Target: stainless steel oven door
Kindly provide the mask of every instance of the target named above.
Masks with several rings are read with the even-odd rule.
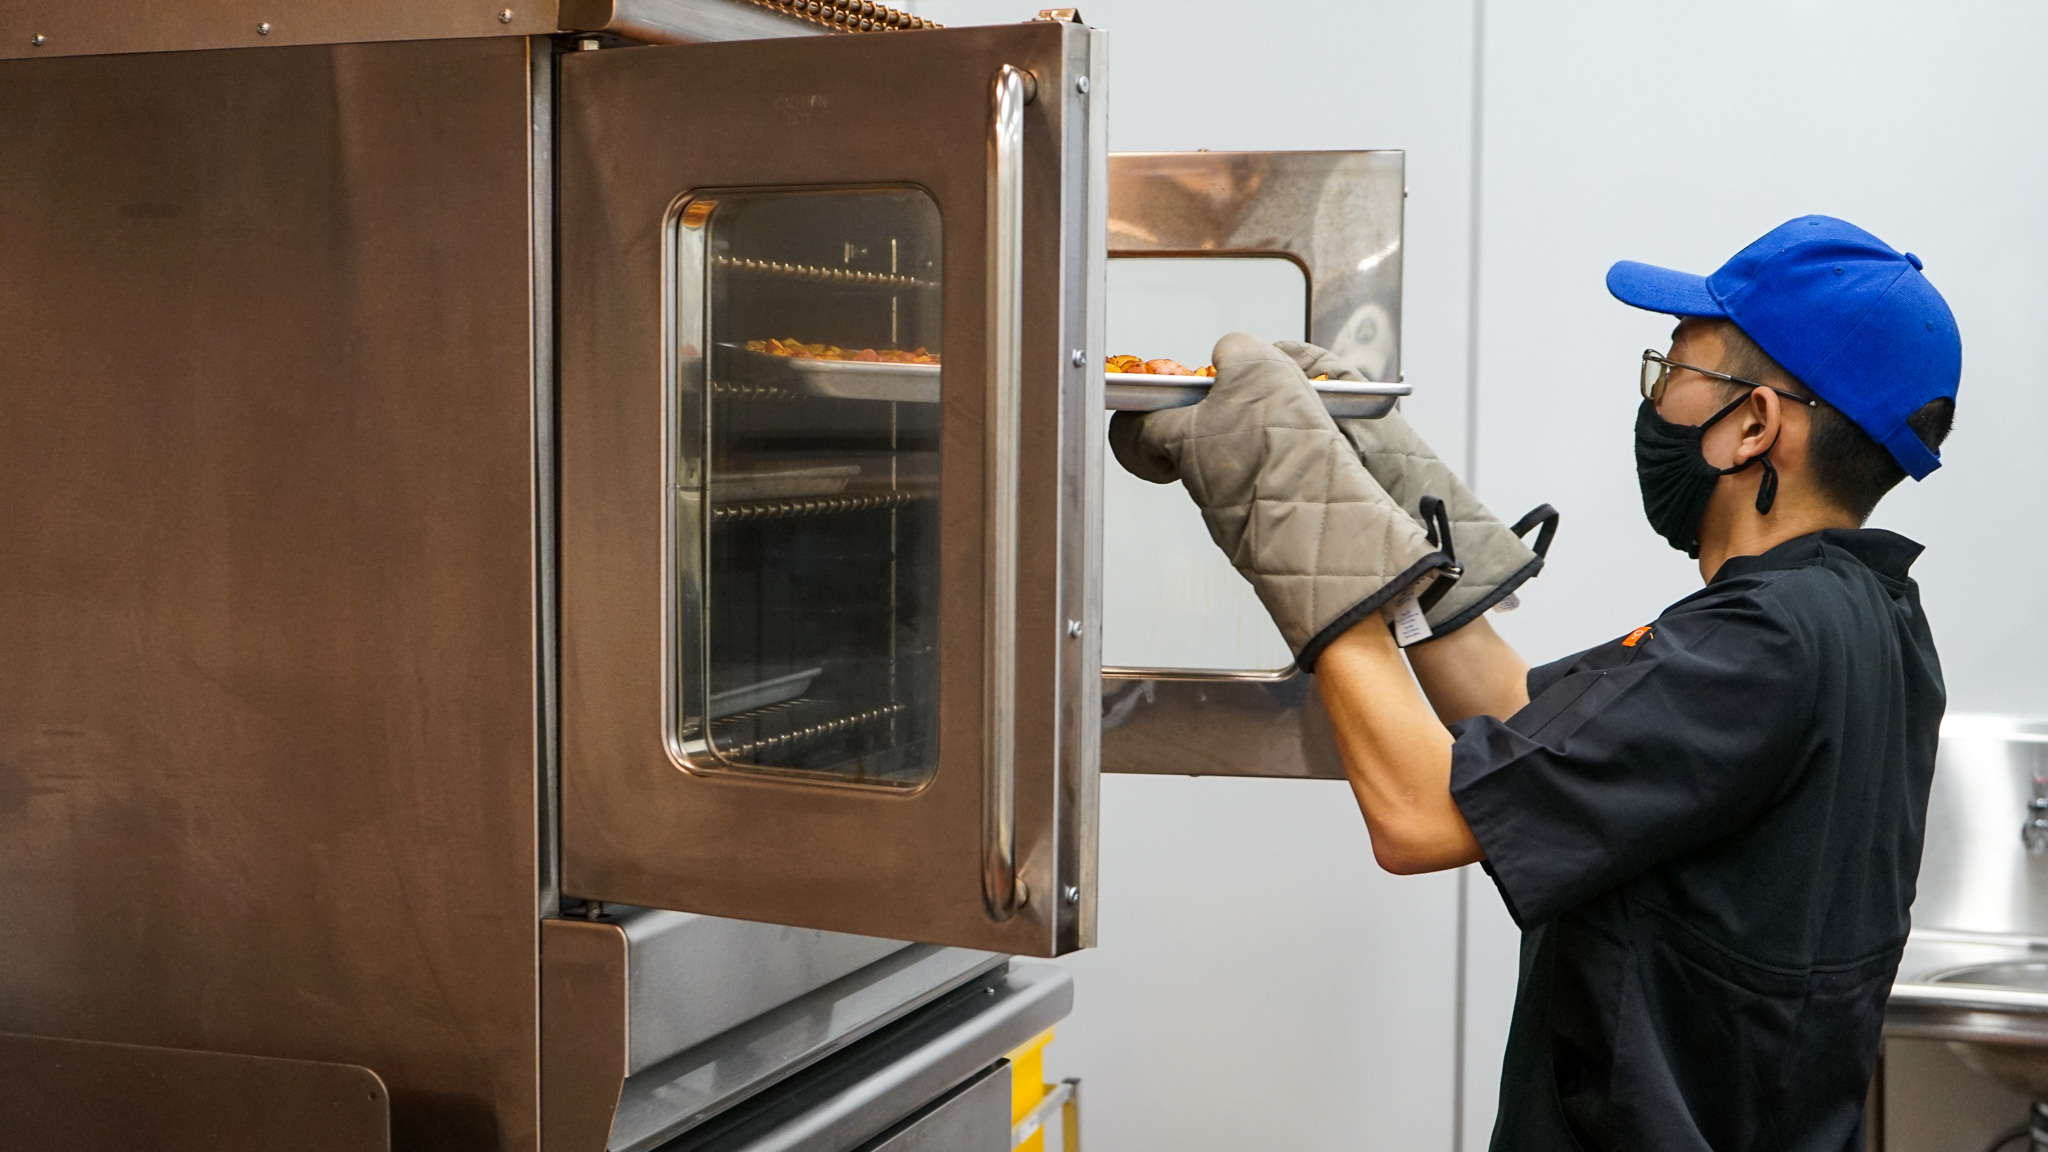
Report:
[[[1107,351],[1206,364],[1210,344],[1225,331],[1242,328],[1270,340],[1302,337],[1346,356],[1383,389],[1382,407],[1338,413],[1364,416],[1383,411],[1405,392],[1400,365],[1404,153],[1383,151],[1116,153],[1109,156]],[[1105,480],[1105,594],[1103,771],[1137,773],[1342,778],[1343,772],[1313,678],[1300,672],[1251,589],[1210,541],[1197,510],[1179,485],[1153,486],[1112,466]],[[1109,389],[1112,406],[1135,381]]]
[[[1099,521],[1103,416],[1099,314],[1104,228],[1101,35],[1073,22],[571,53],[562,59],[559,186],[562,679],[562,882],[564,895],[877,936],[1051,956],[1091,943],[1099,718]]]

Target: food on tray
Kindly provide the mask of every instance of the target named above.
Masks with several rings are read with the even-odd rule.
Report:
[[[847,349],[834,345],[807,343],[794,340],[750,340],[743,345],[747,350],[765,354],[799,359],[849,362],[936,365],[940,363],[940,357],[921,346],[913,350],[863,348]]]
[[[1138,357],[1129,355],[1115,355],[1106,358],[1106,370],[1113,373],[1213,377],[1216,373],[1213,365],[1204,366],[1197,370],[1192,370],[1170,359],[1142,360]]]
[[[1213,377],[1217,374],[1214,365],[1206,365],[1198,369],[1191,370],[1171,359],[1142,360],[1134,355],[1114,355],[1106,358],[1106,370],[1110,373]],[[1329,380],[1328,374],[1319,374],[1311,378],[1317,381]]]

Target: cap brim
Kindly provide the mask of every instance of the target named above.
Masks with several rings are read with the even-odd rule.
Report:
[[[1726,311],[1714,298],[1708,288],[1706,277],[1631,261],[1621,261],[1612,266],[1606,276],[1606,285],[1611,294],[1622,302],[1641,309],[1683,317],[1726,317]]]

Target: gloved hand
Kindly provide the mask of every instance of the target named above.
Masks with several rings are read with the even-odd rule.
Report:
[[[1462,569],[1461,579],[1425,612],[1434,636],[1449,634],[1499,603],[1541,570],[1559,515],[1547,504],[1538,506],[1510,529],[1489,511],[1396,411],[1376,420],[1348,419],[1335,421],[1374,478],[1401,507],[1425,526],[1432,544],[1441,545]],[[1284,341],[1277,344],[1308,376],[1323,373],[1334,379],[1363,381],[1363,375],[1333,353],[1307,343]],[[1533,549],[1521,539],[1540,523],[1543,528]]]
[[[1355,450],[1338,430],[1304,375],[1287,355],[1247,334],[1231,333],[1215,346],[1216,382],[1207,397],[1190,407],[1147,413],[1120,413],[1111,421],[1111,450],[1128,471],[1158,484],[1180,479],[1201,510],[1212,538],[1253,586],[1304,670],[1312,670],[1317,657],[1338,635],[1424,581],[1446,574],[1450,561],[1362,466]]]

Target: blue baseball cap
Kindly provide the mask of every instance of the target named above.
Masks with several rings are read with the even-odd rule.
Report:
[[[1685,317],[1728,318],[1786,370],[1872,437],[1917,481],[1940,466],[1940,460],[1907,425],[1908,418],[1932,400],[1957,396],[1961,362],[1960,333],[1945,300],[1921,272],[1923,261],[1840,219],[1813,214],[1788,221],[1747,246],[1712,275],[1704,277],[1630,261],[1617,262],[1607,273],[1606,286],[1617,299],[1638,308]]]

